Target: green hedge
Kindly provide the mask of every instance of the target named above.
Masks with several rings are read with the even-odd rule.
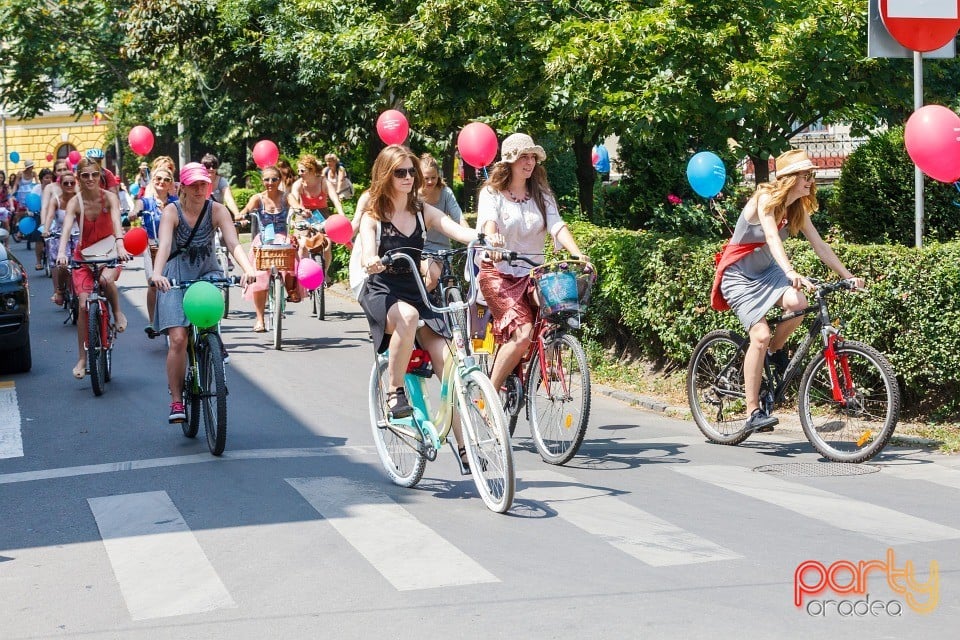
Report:
[[[834,249],[850,270],[868,280],[867,292],[834,295],[831,310],[846,322],[845,336],[873,345],[888,356],[900,378],[908,410],[940,416],[954,415],[960,405],[955,399],[960,393],[960,268],[960,243],[932,244],[920,250],[890,245],[855,245],[833,242]],[[713,312],[708,300],[714,272],[714,255],[722,243],[694,238],[674,238],[649,232],[604,228],[577,221],[570,226],[580,245],[598,266],[599,276],[585,332],[591,339],[665,364],[684,368],[694,345],[704,333],[719,327],[742,330],[733,312]],[[832,277],[803,239],[790,239],[786,245],[793,262],[802,273],[826,279]]]

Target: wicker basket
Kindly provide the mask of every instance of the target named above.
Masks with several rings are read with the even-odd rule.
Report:
[[[283,245],[274,245],[262,246],[254,249],[256,269],[263,271],[268,270],[272,267],[276,267],[280,271],[293,271],[295,267],[296,251],[290,244]]]

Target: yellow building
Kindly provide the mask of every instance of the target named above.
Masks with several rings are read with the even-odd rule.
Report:
[[[107,137],[112,132],[112,124],[104,119],[95,125],[93,113],[85,113],[78,117],[65,105],[54,105],[51,109],[31,119],[23,120],[7,115],[2,116],[3,132],[0,141],[3,161],[0,165],[9,174],[23,169],[25,160],[34,160],[36,170],[53,166],[54,159],[67,157],[71,150],[76,150],[83,154],[87,149],[94,148],[104,149]],[[19,156],[19,163],[13,163],[9,157],[15,151]]]

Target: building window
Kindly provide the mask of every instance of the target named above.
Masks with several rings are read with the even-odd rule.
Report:
[[[62,159],[66,159],[71,151],[76,150],[76,147],[69,143],[64,143],[59,146],[56,151],[55,156],[56,160]]]

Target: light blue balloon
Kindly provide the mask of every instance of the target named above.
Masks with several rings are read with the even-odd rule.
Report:
[[[26,216],[21,218],[18,224],[18,228],[21,234],[25,236],[32,234],[36,230],[37,224],[33,217]]]
[[[711,152],[706,151],[695,154],[688,163],[686,172],[689,183],[695,192],[702,197],[711,198],[719,194],[725,184],[726,176],[725,165],[717,155]]]
[[[28,210],[34,213],[38,213],[40,210],[42,202],[42,199],[40,195],[36,193],[30,192],[25,197],[24,204]]]
[[[18,152],[14,151],[10,153],[9,157],[11,162],[15,164],[20,162],[20,155]]]
[[[131,196],[135,196],[139,193],[140,189],[140,185],[135,183],[129,187],[129,192]]]

